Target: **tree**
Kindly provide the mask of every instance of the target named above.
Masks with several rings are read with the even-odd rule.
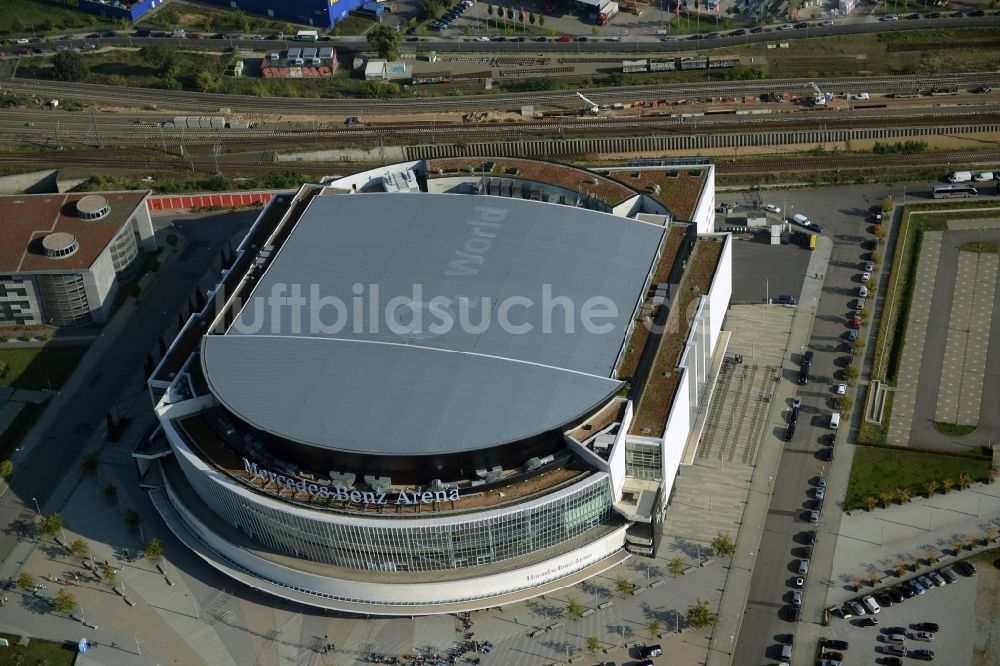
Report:
[[[920,563],[919,558],[915,555],[910,554],[909,558],[910,562],[910,566],[913,572],[916,572],[920,567]]]
[[[860,591],[863,585],[863,581],[860,576],[854,575],[851,581],[851,585],[855,592]]]
[[[925,553],[925,557],[929,565],[933,565],[938,561],[940,554],[937,548],[932,546],[929,546],[924,549]]]
[[[995,480],[996,476],[996,471],[991,467],[986,470],[986,477],[987,483],[991,483]]]
[[[22,570],[19,575],[17,581],[18,586],[23,589],[32,589],[35,585],[35,580],[31,574],[26,571]]]
[[[686,619],[694,627],[699,629],[714,625],[718,620],[718,614],[710,608],[708,602],[698,598],[693,605],[689,606],[686,612]]]
[[[736,547],[728,533],[718,532],[711,542],[712,549],[717,556],[732,557],[736,551]]]
[[[867,307],[861,309],[860,314],[860,318],[863,322],[867,323],[870,319],[871,315],[871,310]]]
[[[81,468],[84,473],[92,476],[97,472],[100,461],[99,455],[95,453],[89,453],[84,459],[81,464]]]
[[[83,56],[79,52],[71,50],[59,51],[52,60],[54,74],[57,79],[65,81],[82,81],[88,76],[89,70]]]
[[[874,587],[877,584],[881,577],[878,571],[874,569],[869,570],[867,578],[870,585]]]
[[[863,337],[859,336],[853,341],[853,349],[855,352],[859,352],[864,349],[867,340]]]
[[[955,538],[951,543],[951,545],[953,550],[953,554],[957,555],[964,547],[964,543],[963,539],[959,538]]]
[[[675,578],[684,574],[684,562],[682,557],[678,556],[671,559],[668,563],[668,569]]]
[[[940,483],[934,479],[930,481],[926,482],[925,487],[926,495],[929,499],[931,495],[935,494],[940,487]]]
[[[113,504],[118,496],[118,490],[116,486],[109,483],[103,488],[103,493],[108,502]]]
[[[8,478],[12,475],[13,471],[13,465],[12,460],[6,459],[1,461],[0,462],[0,477],[4,478]]]
[[[883,258],[881,253],[877,251],[873,251],[870,255],[870,259],[876,267],[880,266],[882,262],[882,258]]]
[[[902,577],[905,573],[905,562],[902,560],[897,560],[894,567],[897,577]]]
[[[634,591],[634,585],[628,578],[622,577],[616,578],[616,588],[623,597],[627,597],[632,595]]]
[[[136,530],[140,527],[143,521],[141,514],[136,510],[131,508],[125,511],[125,520],[127,524],[131,529]]]
[[[882,505],[882,508],[886,508],[892,501],[894,495],[890,492],[879,492],[879,499]]]
[[[993,541],[997,537],[998,531],[996,528],[991,526],[984,530],[984,543],[987,544]]]
[[[568,602],[566,608],[566,612],[567,616],[573,619],[579,619],[583,614],[583,607],[579,600],[572,596],[568,598]],[[147,556],[150,556],[147,548]]]
[[[942,489],[946,494],[951,491],[955,484],[955,480],[949,477],[942,480],[941,485]]]
[[[870,512],[873,508],[877,505],[878,501],[875,496],[868,496],[864,498],[864,502]]]
[[[41,518],[39,522],[39,532],[44,536],[52,537],[53,536],[63,529],[64,525],[62,517],[59,513],[54,513],[52,514]]]
[[[102,566],[101,573],[103,578],[108,582],[113,584],[117,578],[117,574],[113,566],[109,563],[105,562]]]
[[[165,44],[156,44],[141,47],[138,52],[139,58],[151,66],[156,68],[161,74],[171,69],[177,63],[177,54],[173,47]]]
[[[895,207],[895,202],[892,197],[888,197],[882,200],[882,209],[885,214],[891,213]]]
[[[77,603],[75,596],[72,593],[65,589],[60,589],[57,593],[54,600],[54,608],[56,612],[64,613],[68,614],[76,607]]]
[[[850,411],[853,406],[853,399],[849,396],[845,395],[840,397],[837,401],[837,408],[840,413],[845,415]]]
[[[208,92],[212,90],[216,87],[217,83],[215,76],[208,70],[202,69],[195,74],[195,86],[197,91],[202,92]]]
[[[909,502],[911,497],[911,490],[907,487],[899,487],[896,492],[897,498],[899,499],[900,503]]]
[[[85,540],[77,538],[69,546],[70,553],[75,557],[82,557],[89,553],[89,546]]]
[[[528,21],[533,27],[535,25],[537,20],[536,16],[533,11],[529,12]]]
[[[601,643],[598,637],[591,635],[586,638],[586,649],[592,656],[596,656],[597,653],[600,648]]]
[[[545,22],[545,18],[544,14],[540,14],[538,17],[538,23],[539,27],[544,27]]]
[[[971,475],[965,472],[961,472],[958,478],[958,485],[960,489],[964,489],[969,487],[972,483],[972,479]]]
[[[647,627],[651,638],[656,638],[660,632],[661,628],[661,622],[655,619],[650,621]]]
[[[844,369],[844,377],[848,380],[848,384],[853,386],[859,376],[860,372],[859,368],[852,363],[847,365]]]

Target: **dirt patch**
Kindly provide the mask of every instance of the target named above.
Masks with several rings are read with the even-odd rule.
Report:
[[[978,570],[976,599],[975,604],[976,638],[972,658],[972,666],[994,666],[1000,662],[1000,570],[992,563],[1000,557],[1000,550],[993,550],[973,558]]]

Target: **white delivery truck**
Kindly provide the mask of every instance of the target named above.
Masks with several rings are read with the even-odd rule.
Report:
[[[952,183],[959,183],[968,182],[972,180],[972,173],[969,171],[957,171],[949,176],[948,181]]]
[[[995,176],[994,172],[980,172],[974,176],[973,180],[977,182],[984,182],[994,180]]]

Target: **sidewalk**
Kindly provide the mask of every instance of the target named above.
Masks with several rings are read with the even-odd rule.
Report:
[[[725,666],[731,663],[733,649],[740,630],[758,550],[770,504],[772,479],[777,477],[783,447],[762,447],[758,455],[742,525],[736,540],[737,550],[732,562],[720,605],[719,620],[713,633],[706,663],[710,666]],[[833,243],[828,237],[820,235],[817,239],[817,246],[811,257],[785,349],[783,368],[793,376],[798,368],[791,363],[789,351],[805,348],[810,338],[826,271],[832,253]],[[796,392],[796,385],[783,381],[777,384],[771,403],[770,421],[775,420]]]

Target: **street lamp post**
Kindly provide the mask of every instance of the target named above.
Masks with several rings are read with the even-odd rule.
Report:
[[[32,497],[32,501],[34,502],[38,515],[41,516],[42,514],[38,501],[36,497]]]

